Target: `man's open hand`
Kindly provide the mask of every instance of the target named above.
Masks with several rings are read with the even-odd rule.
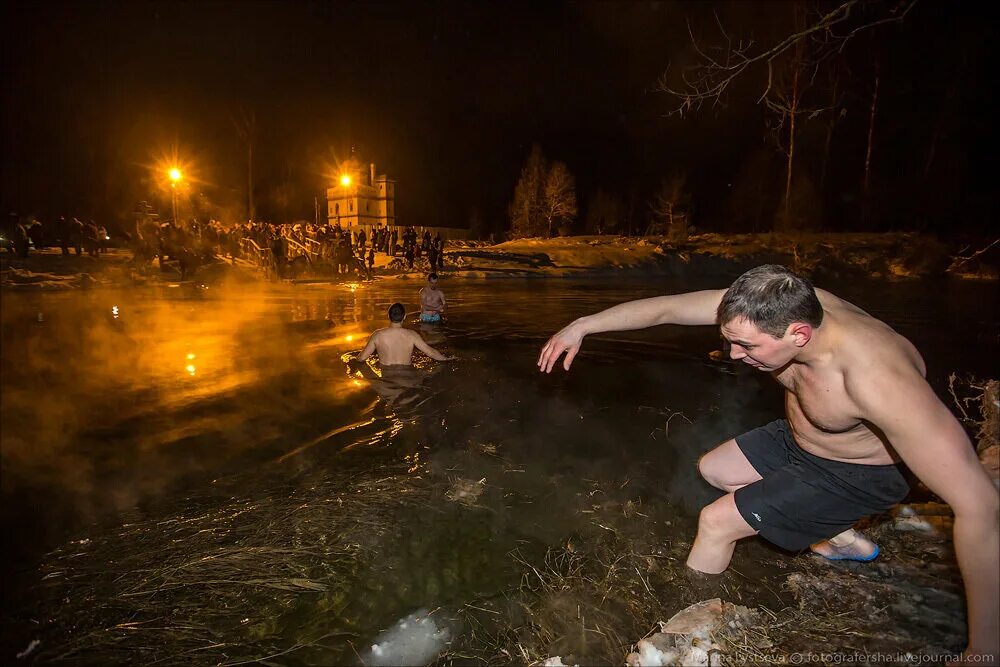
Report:
[[[550,338],[543,347],[537,362],[537,366],[541,372],[550,373],[553,367],[560,357],[565,353],[563,364],[564,369],[568,371],[581,346],[584,334],[580,331],[580,327],[576,322],[569,325]]]

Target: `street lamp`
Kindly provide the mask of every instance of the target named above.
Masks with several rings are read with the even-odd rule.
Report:
[[[340,182],[342,186],[347,187],[351,184],[351,179],[350,175],[346,174],[343,174],[340,179]]]
[[[172,209],[174,226],[178,227],[177,212],[177,185],[181,180],[183,175],[180,169],[175,167],[169,169],[168,174],[171,181],[172,197]]]

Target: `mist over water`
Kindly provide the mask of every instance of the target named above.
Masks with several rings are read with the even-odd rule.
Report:
[[[721,340],[715,327],[669,327],[588,338],[570,373],[539,374],[534,362],[545,339],[573,319],[628,299],[726,285],[710,281],[676,284],[549,281],[445,282],[449,309],[444,327],[413,323],[419,283],[387,280],[372,285],[182,286],[53,294],[4,293],[2,304],[2,521],[5,534],[19,537],[4,556],[4,578],[28,571],[48,550],[128,521],[170,516],[177,503],[200,494],[262,495],[275,485],[337,489],[336,475],[420,458],[428,477],[443,485],[465,479],[480,485],[488,517],[467,525],[443,493],[424,515],[401,517],[393,542],[403,551],[414,548],[403,567],[433,571],[445,557],[439,550],[489,550],[476,572],[433,590],[412,590],[422,573],[382,572],[407,591],[385,599],[371,622],[386,624],[421,605],[433,606],[499,587],[511,549],[562,540],[576,529],[582,497],[600,500],[594,489],[611,482],[678,521],[678,534],[690,541],[693,516],[717,494],[698,478],[694,463],[712,446],[781,415],[783,397],[774,381],[753,369],[707,358]],[[951,371],[995,375],[1000,342],[995,286],[979,284],[849,284],[823,286],[883,319],[914,342],[927,359],[931,383],[942,397]],[[408,306],[407,323],[457,362],[438,365],[423,359],[412,374],[370,381],[349,371],[343,359],[361,349],[371,331],[386,324],[386,308],[397,299]]]

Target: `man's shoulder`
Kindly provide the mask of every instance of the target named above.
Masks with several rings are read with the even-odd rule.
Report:
[[[881,373],[894,370],[924,374],[924,362],[918,350],[908,339],[897,332],[884,322],[859,309],[841,314],[844,319],[840,324],[844,329],[844,336],[840,351],[842,358],[842,366],[861,376]]]
[[[852,351],[851,358],[842,368],[845,391],[862,408],[882,403],[889,397],[899,398],[908,394],[916,387],[926,385],[922,363],[914,348],[912,356],[898,344],[878,343],[865,345],[861,340]]]

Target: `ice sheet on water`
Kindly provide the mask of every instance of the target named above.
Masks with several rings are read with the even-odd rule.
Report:
[[[362,655],[363,664],[370,667],[415,666],[428,664],[434,660],[450,640],[450,631],[445,627],[438,627],[433,618],[424,610],[420,610],[407,616],[379,635],[371,646]]]

